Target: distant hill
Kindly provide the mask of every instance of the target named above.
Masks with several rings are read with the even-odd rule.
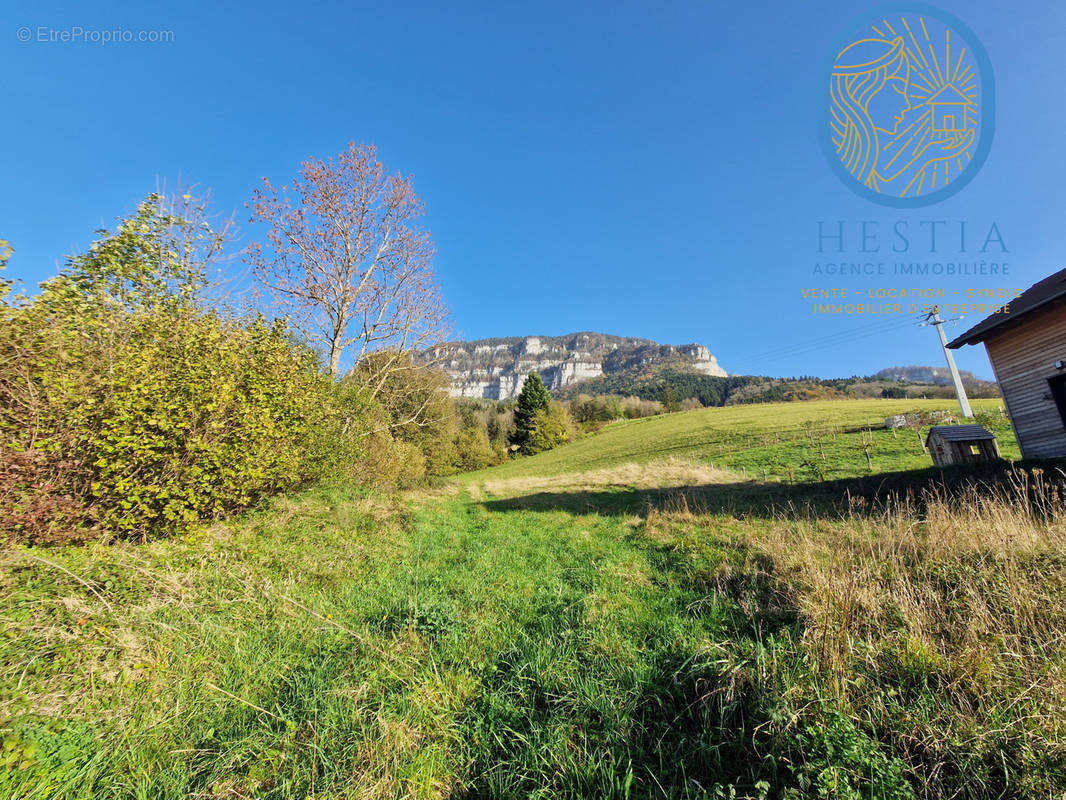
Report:
[[[917,378],[927,375],[934,376],[938,368],[928,367],[889,368],[867,377],[821,378],[811,376],[779,377],[744,375],[716,376],[698,374],[663,364],[639,371],[630,371],[601,376],[574,384],[560,394],[571,399],[581,394],[636,396],[646,400],[659,400],[696,398],[703,406],[715,406],[784,401],[847,398],[905,398],[954,399],[954,390],[950,378],[926,381],[892,377],[899,370],[914,370],[910,374]],[[999,398],[998,386],[994,382],[984,381],[967,372],[963,377],[967,393],[974,398]]]
[[[453,342],[425,351],[420,358],[421,362],[437,364],[450,378],[452,396],[487,398],[502,400],[517,396],[528,373],[538,372],[550,391],[559,395],[578,383],[603,376],[638,375],[666,367],[685,373],[722,377],[727,375],[706,347],[696,343],[677,345],[662,344],[646,339],[616,336],[592,332],[581,332],[558,337],[536,336],[497,338]]]
[[[952,380],[948,367],[916,366],[898,366],[881,369],[872,378],[917,384],[929,384],[945,386],[952,386]],[[979,378],[969,371],[959,370],[965,389],[983,390],[996,386],[995,382],[987,381]]]

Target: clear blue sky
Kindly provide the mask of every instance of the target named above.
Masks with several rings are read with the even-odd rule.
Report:
[[[7,3],[0,12],[0,67],[5,77],[0,232],[17,250],[8,272],[31,287],[55,272],[66,254],[87,247],[95,229],[130,211],[160,181],[181,177],[211,188],[220,211],[239,210],[245,242],[257,237],[242,207],[262,176],[287,182],[305,157],[337,154],[348,141],[375,143],[387,167],[413,174],[439,252],[436,270],[463,338],[598,330],[674,343],[701,342],[735,373],[849,375],[890,365],[943,363],[933,330],[906,327],[862,337],[879,318],[815,316],[799,289],[841,283],[814,275],[817,220],[878,221],[885,231],[897,220],[967,220],[975,231],[996,220],[1009,248],[1009,278],[927,283],[1026,287],[1065,264],[1061,238],[1066,161],[1063,155],[1066,3],[943,2],[936,5],[962,18],[984,43],[995,69],[998,125],[988,161],[967,188],[943,203],[917,210],[882,208],[848,191],[826,165],[815,134],[817,68],[840,27],[870,3],[566,2],[426,2],[88,3]],[[172,30],[173,43],[19,42],[21,28]],[[991,375],[981,347],[960,352],[960,366]],[[847,286],[914,285],[916,280],[848,279]]]

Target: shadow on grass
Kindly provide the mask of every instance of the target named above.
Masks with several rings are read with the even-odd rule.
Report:
[[[766,670],[753,663],[766,648],[753,636],[751,614],[742,609],[740,599],[749,592],[770,596],[767,574],[760,568],[733,571],[731,583],[719,592],[708,591],[702,571],[651,547],[648,554],[661,579],[651,601],[657,610],[605,631],[584,597],[570,597],[564,605],[548,594],[532,600],[540,609],[496,659],[482,681],[482,691],[462,721],[463,737],[470,745],[470,763],[460,797],[470,800],[505,800],[534,797],[607,799],[640,797],[705,798],[714,785],[735,785],[745,793],[754,793],[756,781],[792,784],[791,772],[779,769],[777,757],[793,748],[772,742],[780,728],[773,716],[782,692],[765,682]],[[735,659],[701,645],[702,636],[678,634],[682,620],[734,643]],[[789,612],[776,624],[782,658],[796,634],[798,617]]]
[[[474,757],[466,791],[460,796],[469,800],[540,797],[595,798],[660,797],[702,797],[715,783],[737,783],[750,790],[758,779],[779,779],[773,764],[751,746],[752,730],[769,722],[769,695],[746,675],[729,675],[684,649],[672,648],[651,655],[639,680],[628,680],[621,675],[597,675],[599,689],[582,688],[581,655],[562,652],[560,642],[527,640],[499,657],[496,676],[476,710]],[[570,672],[576,692],[553,677],[564,671]]]
[[[703,513],[750,517],[776,518],[784,515],[831,516],[882,512],[886,504],[907,501],[920,509],[931,492],[950,497],[957,497],[975,490],[981,493],[1000,493],[1036,510],[1055,492],[1066,493],[1066,459],[1013,462],[1001,461],[954,467],[882,473],[860,477],[789,484],[748,481],[642,489],[610,486],[595,490],[544,491],[482,501],[484,508],[495,511],[528,510],[542,511],[561,510],[576,514],[646,514],[651,510],[680,504],[683,498],[685,508]]]
[[[912,781],[935,775],[935,788],[924,796],[971,798],[1027,796],[1011,788],[1010,774],[1024,773],[1025,765],[980,763],[977,779],[963,768],[979,755],[962,747],[950,766],[911,752],[906,764],[899,742],[831,696],[801,643],[805,632],[788,574],[778,572],[771,558],[727,542],[694,560],[673,546],[644,540],[642,546],[655,589],[646,602],[660,601],[646,619],[619,626],[606,645],[596,636],[600,629],[581,602],[546,606],[497,658],[462,723],[463,739],[469,743],[469,765],[460,797],[469,800],[505,800],[530,797],[603,798],[853,797],[901,800],[924,794]],[[484,500],[481,505],[492,510],[562,510],[574,513],[642,513],[683,493],[709,512],[771,516],[804,507],[827,514],[853,508],[856,513],[873,513],[903,496],[920,505],[928,492],[957,497],[973,491],[1016,493],[1020,502],[1039,503],[1042,494],[1066,491],[1065,461],[912,471],[791,486],[748,482],[639,491],[607,486],[600,490],[537,492],[517,497]]]
[[[643,619],[615,630],[606,646],[581,601],[561,607],[549,604],[498,657],[482,683],[482,692],[462,721],[463,738],[470,744],[470,762],[460,797],[466,800],[515,800],[532,797],[585,798],[599,800],[645,797],[692,798],[766,797],[770,787],[805,797],[820,776],[832,771],[842,797],[909,798],[899,762],[873,734],[847,718],[833,703],[813,699],[805,673],[810,669],[799,646],[804,627],[784,579],[775,574],[773,564],[739,550],[719,554],[733,564],[724,580],[714,557],[697,565],[665,548],[649,547],[650,564],[662,577],[656,582],[659,599],[673,599]]]
[[[469,800],[506,800],[531,797],[608,798],[848,797],[893,800],[919,796],[971,798],[1028,796],[1012,788],[1011,775],[1024,774],[1025,765],[974,761],[980,754],[963,746],[949,764],[898,747],[912,733],[906,725],[890,733],[833,697],[802,644],[804,627],[789,574],[778,571],[772,559],[733,541],[707,547],[696,558],[672,545],[638,537],[654,587],[640,600],[654,606],[645,618],[618,625],[605,643],[598,635],[603,628],[580,602],[545,606],[497,658],[461,725],[470,760],[460,797]],[[1066,461],[1053,461],[911,471],[796,485],[738,482],[640,491],[619,486],[571,491],[546,491],[480,501],[486,509],[642,514],[685,498],[691,510],[768,517],[809,509],[812,514],[879,513],[902,497],[920,507],[928,495],[964,497],[974,491],[1012,493],[1019,501],[1039,505],[1049,493],[1066,493]]]

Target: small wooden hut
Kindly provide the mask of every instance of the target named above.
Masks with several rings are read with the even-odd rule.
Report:
[[[947,466],[999,459],[998,446],[994,434],[979,424],[961,425],[934,426],[927,435],[926,446],[936,466]]]

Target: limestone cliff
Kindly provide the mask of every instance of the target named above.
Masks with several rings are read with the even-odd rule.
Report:
[[[678,367],[713,376],[727,376],[707,348],[700,344],[664,345],[645,339],[614,336],[590,332],[557,337],[534,336],[486,339],[445,344],[424,353],[424,360],[434,362],[446,372],[451,380],[451,394],[455,396],[507,399],[518,395],[529,372],[537,371],[550,391],[560,391],[584,380],[606,374],[641,370],[668,363],[676,363]]]

